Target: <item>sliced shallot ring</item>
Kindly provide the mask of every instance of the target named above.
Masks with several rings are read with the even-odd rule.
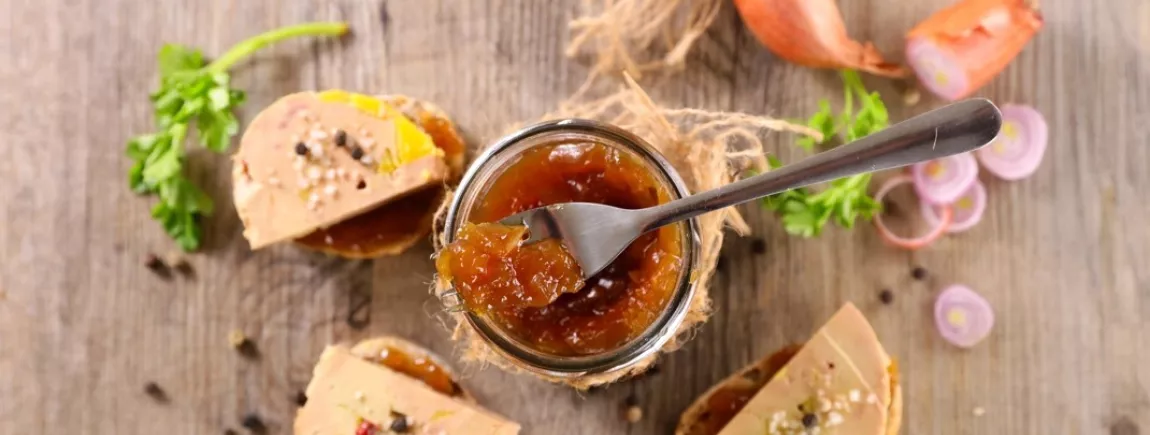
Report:
[[[909,169],[914,182],[914,187],[921,200],[934,204],[949,204],[955,201],[977,181],[978,169],[978,162],[971,153],[963,153],[914,165]]]
[[[967,348],[973,347],[989,335],[994,323],[994,313],[992,307],[983,297],[966,286],[956,284],[948,287],[941,292],[936,300],[934,308],[934,315],[937,328],[944,339],[958,347]]]
[[[982,183],[977,181],[951,205],[954,211],[951,225],[947,229],[947,233],[959,233],[969,229],[980,222],[987,204],[987,195],[985,187]],[[940,223],[944,207],[927,203],[923,201],[919,204],[922,216],[930,225],[936,225]]]
[[[888,244],[909,250],[916,250],[928,245],[945,233],[953,218],[953,211],[950,205],[943,205],[939,221],[933,224],[932,229],[925,235],[914,238],[905,238],[894,234],[884,223],[881,212],[875,216],[873,220],[881,236]],[[903,184],[913,183],[913,178],[906,175],[898,175],[888,180],[880,187],[875,196],[875,201],[881,204],[886,195],[894,188]]]
[[[1041,163],[1048,142],[1048,126],[1042,115],[1032,107],[1021,105],[1006,104],[1001,106],[1003,121],[1002,128],[997,138],[988,145],[976,151],[977,158],[988,171],[1005,180],[1016,180],[1027,177],[1035,172]]]
[[[969,153],[964,153],[913,165],[911,169],[915,189],[921,200],[934,204],[949,204],[955,201],[977,181],[978,169],[978,163],[974,156]]]

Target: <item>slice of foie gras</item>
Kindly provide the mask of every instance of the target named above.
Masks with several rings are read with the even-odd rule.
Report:
[[[804,414],[814,414],[815,418],[807,420],[824,434],[879,435],[887,433],[888,408],[891,402],[891,376],[888,371],[891,361],[869,323],[853,304],[847,303],[804,346],[747,404],[719,434],[786,434],[811,433],[803,423]]]
[[[294,425],[296,435],[352,435],[363,422],[369,422],[386,431],[398,412],[406,417],[412,434],[442,434],[511,435],[519,433],[520,425],[467,402],[438,393],[420,381],[354,356],[345,347],[329,346],[321,356],[306,392],[308,399],[305,406],[298,411]]]
[[[254,249],[306,235],[317,229],[327,227],[434,183],[441,183],[451,171],[440,154],[427,155],[393,168],[381,169],[380,162],[394,162],[394,156],[401,155],[396,123],[406,121],[368,113],[349,104],[321,101],[315,93],[305,92],[282,97],[258,115],[244,133],[239,149],[233,158],[233,193],[235,206],[245,228],[244,235]],[[334,136],[340,129],[348,136],[344,147],[336,146]],[[365,155],[358,160],[352,158],[352,149],[358,145]],[[296,152],[296,144],[303,142],[309,149],[304,156]]]

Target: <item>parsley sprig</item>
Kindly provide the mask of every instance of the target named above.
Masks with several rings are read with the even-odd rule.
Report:
[[[285,27],[264,33],[241,42],[208,64],[199,50],[175,44],[166,44],[159,50],[158,61],[160,76],[160,88],[151,94],[156,128],[155,132],[134,137],[127,143],[127,155],[134,161],[129,172],[129,182],[132,190],[140,194],[157,194],[160,200],[152,209],[151,214],[183,250],[191,252],[200,246],[202,235],[199,218],[213,213],[213,201],[203,190],[193,184],[183,173],[185,157],[184,141],[195,127],[200,144],[212,151],[222,153],[228,149],[231,138],[239,131],[239,123],[233,111],[244,101],[244,93],[230,86],[229,68],[265,46],[287,39],[306,36],[335,36],[347,33],[348,27],[343,23],[311,23]]]
[[[871,179],[870,173],[833,180],[825,189],[817,192],[808,188],[797,189],[770,196],[763,200],[764,206],[781,216],[785,230],[790,234],[805,237],[817,237],[830,220],[845,228],[851,228],[859,217],[868,220],[881,209],[881,205],[866,193]],[[831,142],[838,137],[839,144],[853,141],[883,129],[889,125],[888,112],[877,92],[867,92],[857,71],[845,70],[839,73],[844,83],[844,107],[836,116],[826,99],[819,101],[819,110],[808,119],[807,125],[823,134],[824,140],[820,143],[809,137],[800,138],[797,145],[808,151],[815,151],[816,146],[835,145]],[[783,165],[777,158],[770,156],[768,161],[772,170]],[[856,113],[853,108],[855,97],[859,100],[860,108]]]

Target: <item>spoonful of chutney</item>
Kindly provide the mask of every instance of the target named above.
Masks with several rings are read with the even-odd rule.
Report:
[[[568,202],[539,207],[511,215],[496,223],[466,224],[457,235],[457,239],[440,254],[436,264],[442,276],[451,281],[468,309],[481,311],[494,307],[545,307],[565,293],[579,292],[584,282],[610,264],[636,239],[652,230],[708,212],[797,188],[863,173],[895,168],[972,151],[988,144],[997,136],[1001,125],[1001,113],[989,100],[970,99],[920,115],[858,140],[815,155],[798,162],[715,189],[645,208],[631,209],[591,202]]]

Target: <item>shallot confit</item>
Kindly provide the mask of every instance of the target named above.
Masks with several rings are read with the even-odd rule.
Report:
[[[640,335],[656,320],[674,292],[683,266],[681,224],[664,227],[639,237],[606,269],[584,282],[578,265],[557,240],[520,245],[525,229],[492,223],[512,214],[542,206],[567,202],[592,202],[633,209],[653,206],[671,200],[670,192],[635,155],[598,143],[553,143],[527,150],[496,178],[469,214],[470,222],[461,227],[454,242],[439,253],[437,268],[441,277],[451,282],[469,311],[490,317],[507,332],[541,351],[559,355],[587,355],[613,350]]]

